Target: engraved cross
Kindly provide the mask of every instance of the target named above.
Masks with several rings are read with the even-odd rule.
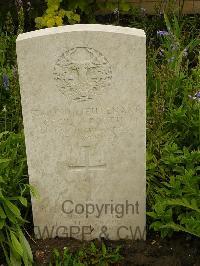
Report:
[[[85,159],[83,164],[81,165],[69,165],[69,169],[75,171],[80,171],[84,170],[86,175],[87,174],[91,173],[90,172],[90,171],[105,170],[106,166],[105,162],[104,164],[99,164],[91,165],[90,162],[90,158],[89,154],[90,156],[90,147],[88,146],[83,146],[84,150]]]
[[[87,200],[91,200],[92,188],[91,184],[91,180],[90,175],[91,171],[97,171],[104,170],[106,169],[106,165],[105,163],[101,164],[97,164],[91,165],[90,162],[90,146],[85,146],[81,147],[84,148],[84,162],[83,164],[75,165],[70,165],[68,166],[71,171],[77,171],[79,172],[84,171],[86,181],[88,184],[87,188],[88,190],[87,194],[88,196]]]

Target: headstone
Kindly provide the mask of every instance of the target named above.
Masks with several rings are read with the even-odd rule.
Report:
[[[146,48],[144,31],[138,29],[107,25],[73,25],[47,29],[21,34],[17,40],[17,52],[20,82],[28,167],[30,182],[37,190],[41,197],[32,199],[32,207],[36,238],[63,237],[71,237],[88,240],[102,237],[112,239],[145,239],[145,190],[146,186],[145,173],[145,127],[146,61],[145,52]]]

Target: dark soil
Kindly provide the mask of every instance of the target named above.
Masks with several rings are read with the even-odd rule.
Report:
[[[121,246],[121,255],[125,258],[119,265],[136,265],[140,266],[145,265],[152,266],[200,266],[200,239],[188,238],[181,236],[177,236],[172,239],[167,240],[165,239],[163,240],[158,237],[151,238],[146,241],[110,241],[104,240],[104,243],[108,246],[113,247]],[[31,244],[35,260],[39,266],[48,265],[52,250],[56,248],[61,251],[65,247],[67,247],[73,252],[82,247],[84,247],[90,243],[88,242],[82,242],[77,240],[71,239],[60,239],[57,238],[53,239],[31,241]]]

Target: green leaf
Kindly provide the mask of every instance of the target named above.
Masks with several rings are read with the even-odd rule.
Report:
[[[161,227],[163,225],[160,221],[156,221],[154,222],[150,225],[150,229],[155,229],[153,230],[158,231]]]
[[[5,183],[4,179],[1,175],[0,178],[0,183]]]
[[[6,217],[6,215],[2,207],[0,205],[0,218],[5,219]]]
[[[5,200],[5,203],[11,212],[17,217],[21,218],[21,214],[20,211],[17,206],[16,206],[11,202],[9,200]]]
[[[5,132],[1,132],[0,135],[0,140],[1,140],[3,136],[9,133],[9,131],[3,131]]]
[[[167,28],[170,33],[172,30],[170,22],[167,15],[165,14],[164,13],[164,17]]]
[[[29,261],[33,262],[33,258],[32,251],[29,244],[24,235],[21,230],[19,233],[20,241],[23,247],[24,252],[26,252],[28,257]]]
[[[105,245],[106,244],[102,243],[102,254],[104,257],[107,253],[107,250]]]
[[[191,204],[190,203],[186,198],[181,198],[183,199],[172,199],[166,200],[167,205],[172,206],[182,206],[187,208],[198,212],[199,213],[200,213],[200,209],[198,209],[195,203],[194,206]],[[192,202],[194,203],[194,201]]]
[[[2,167],[3,164],[7,165],[11,160],[12,159],[0,159],[0,166]]]
[[[18,198],[19,200],[22,204],[23,205],[26,207],[27,207],[27,199],[23,197],[20,197]]]
[[[157,218],[157,214],[154,212],[146,212],[147,215],[153,218]]]
[[[95,244],[92,242],[91,244],[91,248],[90,246],[92,253],[95,253],[97,249],[96,248]]]
[[[1,231],[4,226],[5,224],[5,219],[1,219],[0,217],[0,229]]]
[[[10,234],[12,245],[15,251],[22,257],[23,257],[23,249],[20,243],[13,232],[11,231],[10,230]]]
[[[37,190],[34,186],[30,185],[29,186],[30,192],[33,198],[34,197],[38,199],[40,198],[39,195],[38,191]]]
[[[80,15],[76,14],[74,14],[72,18],[73,20],[79,23],[80,21]]]
[[[180,225],[176,224],[173,222],[166,224],[161,226],[161,228],[170,228],[174,230],[175,231],[180,231],[188,233],[194,235],[198,237],[200,237],[200,234],[197,233],[189,229],[187,229],[184,227]]]
[[[14,253],[11,248],[10,250],[10,266],[22,266],[21,259],[19,255]],[[29,265],[24,265],[27,266]]]
[[[13,214],[7,206],[5,204],[4,208],[7,218],[9,219],[11,223],[16,224],[17,224],[17,220],[15,215],[13,215]]]
[[[5,241],[5,237],[2,231],[0,231],[0,243],[3,243]]]

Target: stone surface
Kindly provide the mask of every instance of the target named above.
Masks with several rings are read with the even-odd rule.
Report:
[[[146,79],[145,35],[142,30],[104,25],[73,25],[36,31],[19,35],[17,42],[17,51],[26,146],[30,183],[35,186],[40,195],[39,199],[32,198],[32,206],[36,237],[43,237],[66,236],[81,239],[91,239],[99,237],[107,237],[111,239],[127,238],[136,239],[145,237],[145,189],[146,185],[145,174],[145,103]]]

